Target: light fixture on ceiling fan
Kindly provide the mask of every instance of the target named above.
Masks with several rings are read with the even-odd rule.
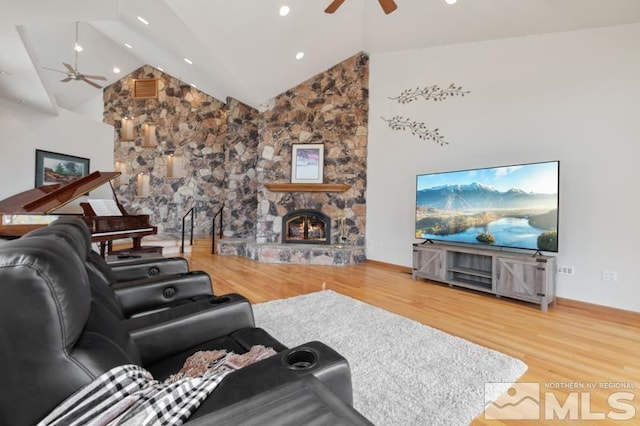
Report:
[[[386,15],[390,13],[397,9],[397,6],[394,0],[378,0]],[[331,4],[325,9],[325,13],[332,14],[343,4],[345,0],[333,0]]]
[[[66,74],[66,78],[62,79],[61,82],[68,82],[73,80],[82,81],[96,88],[102,88],[102,86],[90,80],[98,80],[105,81],[108,79],[103,76],[83,74],[79,72],[77,64],[78,62],[78,52],[82,50],[82,48],[78,41],[78,22],[76,22],[75,27],[74,62],[75,60],[73,67],[69,64],[63,62],[63,65],[68,71],[63,71],[47,67],[42,68],[52,71]]]

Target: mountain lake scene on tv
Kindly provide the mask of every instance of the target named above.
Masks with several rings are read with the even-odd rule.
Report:
[[[558,163],[554,162],[434,174],[417,176],[416,213],[416,238],[454,242],[480,244],[556,252],[558,248],[557,232],[558,204]]]

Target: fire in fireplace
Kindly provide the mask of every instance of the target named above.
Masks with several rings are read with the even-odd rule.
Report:
[[[288,214],[283,217],[283,243],[329,244],[331,241],[330,235],[331,225],[331,221],[329,217],[321,212],[316,210],[297,210]]]

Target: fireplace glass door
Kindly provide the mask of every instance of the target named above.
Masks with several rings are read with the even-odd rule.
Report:
[[[325,244],[330,244],[330,231],[331,223],[329,217],[319,211],[311,210],[299,210],[286,215],[283,219],[283,243],[290,243]]]

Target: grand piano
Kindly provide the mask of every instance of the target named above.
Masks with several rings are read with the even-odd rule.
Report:
[[[144,236],[157,234],[157,227],[149,225],[149,215],[130,215],[119,202],[111,184],[111,180],[119,176],[120,172],[104,172],[96,171],[88,175],[63,184],[46,185],[25,191],[0,201],[0,215],[50,215],[55,214],[64,206],[104,184],[108,183],[111,187],[117,207],[121,214],[103,216],[97,215],[89,203],[80,203],[84,213],[83,218],[91,230],[93,242],[99,243],[101,255],[105,256],[113,251],[112,242],[116,240],[132,238],[133,244],[131,251],[144,251],[141,241]],[[4,224],[4,220],[0,220],[0,238],[17,238],[34,229],[46,225],[14,225]],[[150,250],[158,250],[154,247]]]

